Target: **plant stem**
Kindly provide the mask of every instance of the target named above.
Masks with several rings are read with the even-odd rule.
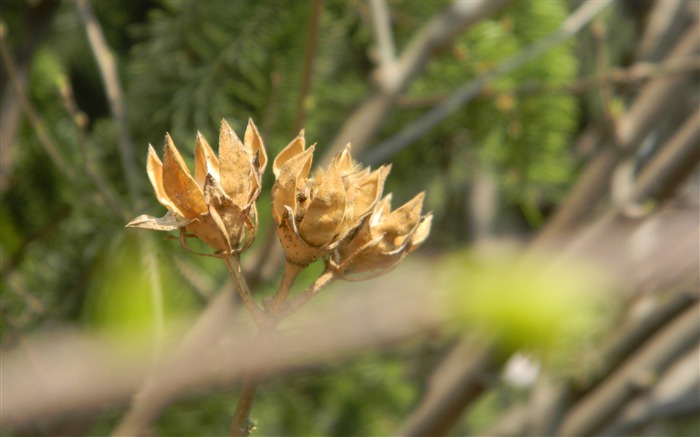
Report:
[[[244,437],[248,436],[253,428],[249,421],[249,417],[252,406],[260,381],[260,375],[256,373],[250,372],[244,377],[238,404],[235,411],[231,426],[230,437]]]
[[[284,304],[296,278],[303,268],[287,261],[285,264],[285,269],[278,289],[272,300],[269,310],[271,311],[273,318],[278,319],[279,313]]]
[[[239,255],[235,254],[223,259],[228,269],[235,286],[244,304],[248,310],[256,325],[260,327],[264,325],[266,320],[265,316],[255,302],[252,296],[252,294],[243,275],[239,259]]]
[[[338,278],[333,270],[327,269],[303,292],[290,301],[288,305],[285,307],[282,315],[287,316],[295,312],[303,306],[307,302],[316,295],[324,288]]]
[[[258,328],[258,337],[262,342],[275,334],[276,326],[280,319],[296,311],[323,288],[337,278],[332,270],[326,270],[302,293],[286,306],[287,297],[296,278],[303,268],[297,265],[287,262],[278,290],[269,305],[264,305],[262,311],[252,298],[252,294],[242,273],[238,255],[232,255],[224,259],[241,298],[246,306]],[[257,390],[262,376],[256,372],[249,372],[244,376],[239,400],[232,420],[230,432],[231,437],[248,436],[253,428],[249,421],[249,417]]]

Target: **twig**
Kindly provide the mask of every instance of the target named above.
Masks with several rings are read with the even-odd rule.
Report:
[[[362,161],[369,164],[381,163],[415,141],[442,121],[474,98],[489,84],[495,79],[512,71],[549,50],[576,33],[613,0],[587,0],[573,13],[564,22],[555,32],[525,48],[501,63],[491,71],[480,76],[461,87],[446,100],[419,119],[397,134],[377,145],[362,157]]]
[[[7,30],[4,23],[0,23],[0,55],[2,59],[4,68],[8,75],[13,90],[23,110],[34,130],[40,143],[44,148],[54,165],[63,176],[71,183],[75,182],[75,174],[65,160],[45,124],[25,93],[25,88],[20,80],[15,61],[9,46],[6,41],[6,36]]]
[[[372,29],[377,42],[377,50],[379,57],[379,69],[382,75],[390,73],[396,61],[396,49],[394,45],[394,37],[391,31],[391,19],[389,15],[389,9],[384,0],[369,0],[369,6],[371,11],[372,25]]]
[[[698,292],[683,290],[676,293],[665,302],[658,304],[650,314],[642,319],[616,328],[600,347],[591,354],[596,357],[596,362],[604,365],[589,366],[586,374],[578,379],[585,381],[585,386],[570,380],[558,384],[547,394],[546,399],[535,411],[531,410],[529,415],[521,417],[523,426],[527,422],[529,434],[553,435],[567,413],[583,398],[601,384],[605,383],[606,379],[626,363],[627,359],[644,346],[646,341],[672,321],[680,314],[699,300]]]
[[[615,373],[571,411],[555,434],[560,435],[588,435],[593,434],[607,423],[628,400],[641,391],[645,390],[651,385],[658,374],[662,372],[678,357],[700,340],[700,327],[697,322],[697,315],[700,310],[700,305],[696,304],[689,308],[666,328],[645,345],[642,349],[629,359],[627,364]]]
[[[111,114],[118,128],[119,141],[118,146],[124,175],[126,179],[129,195],[134,202],[138,202],[139,185],[136,170],[136,163],[127,120],[127,109],[114,55],[108,45],[99,22],[94,15],[89,0],[76,0],[75,5],[85,30],[92,53],[98,66],[109,104]],[[162,339],[164,327],[162,288],[157,267],[158,262],[153,253],[151,245],[147,240],[138,240],[139,253],[149,270],[151,297],[154,307],[155,333],[156,339]],[[158,352],[162,345],[157,345],[155,359],[159,359]]]
[[[296,278],[303,268],[293,263],[287,262],[285,264],[284,272],[277,291],[271,302],[270,306],[268,307],[269,311],[273,313],[273,317],[277,317],[277,314],[284,305],[287,299],[288,294],[291,289]]]
[[[136,171],[136,162],[129,132],[124,94],[121,86],[116,63],[113,54],[108,46],[100,25],[93,14],[89,0],[76,0],[75,4],[85,29],[92,52],[99,69],[106,93],[112,115],[119,128],[119,151],[121,156],[122,166],[131,196],[136,200],[135,196],[138,192],[138,177]]]
[[[700,109],[696,109],[686,120],[673,136],[662,146],[660,150],[643,169],[635,184],[632,202],[640,202],[648,198],[662,199],[670,197],[676,187],[686,179],[696,166],[700,158]]]
[[[160,271],[157,258],[154,255],[153,238],[139,239],[139,250],[146,269],[149,274],[149,292],[151,301],[153,305],[154,337],[154,363],[157,363],[161,358],[162,350],[165,337],[165,323],[164,304]]]
[[[303,268],[294,264],[286,262],[284,272],[277,291],[275,295],[271,300],[269,304],[264,303],[264,324],[257,323],[259,328],[258,337],[260,341],[264,342],[275,335],[276,325],[282,316],[281,311],[285,303],[288,294],[291,289],[296,278]],[[230,432],[230,437],[247,437],[253,428],[249,420],[250,413],[261,378],[260,372],[255,371],[250,371],[244,375],[238,403],[232,421]],[[245,298],[242,299],[246,302]]]
[[[95,165],[91,158],[87,144],[87,135],[86,130],[87,118],[85,114],[80,112],[75,101],[73,91],[69,81],[64,79],[60,81],[59,89],[62,99],[64,107],[70,116],[74,123],[78,134],[78,142],[83,158],[83,165],[87,174],[93,181],[103,199],[112,210],[121,216],[123,220],[128,221],[131,217],[130,210],[116,195]]]
[[[490,346],[471,342],[461,341],[450,353],[445,359],[431,374],[431,379],[426,394],[419,404],[409,417],[405,426],[397,435],[406,436],[441,436],[446,434],[454,425],[466,407],[479,397],[486,388],[486,374],[496,369],[498,365]]]
[[[230,437],[247,437],[254,428],[250,422],[249,417],[253,402],[260,382],[260,378],[259,374],[251,372],[244,376],[237,406],[232,421],[230,433]]]
[[[261,327],[265,325],[267,319],[252,297],[252,294],[243,275],[239,259],[239,255],[233,254],[228,257],[224,258],[225,263],[239,295],[254,321],[257,326]]]
[[[623,364],[634,352],[642,347],[646,341],[663,328],[685,310],[700,300],[700,296],[697,291],[681,290],[669,298],[667,302],[660,304],[646,317],[627,326],[619,327],[600,348],[600,360],[606,364],[606,368],[597,372],[592,368],[586,379],[589,381],[588,387],[578,393],[579,398],[583,396]]]
[[[324,288],[334,282],[337,278],[336,274],[331,270],[326,270],[303,292],[297,296],[287,304],[282,312],[283,316],[287,316],[292,314],[297,311]]]
[[[167,405],[190,388],[191,372],[195,372],[199,360],[215,347],[218,340],[236,328],[237,308],[233,293],[223,292],[213,297],[206,308],[189,329],[187,333],[168,357],[160,362],[159,368],[148,373],[142,371],[141,376],[126,388],[125,397],[133,395],[132,390],[137,391],[128,410],[112,433],[114,437],[127,436],[140,436],[159,416]],[[145,377],[145,383],[141,380]]]
[[[304,67],[300,92],[297,104],[297,112],[293,130],[295,135],[304,125],[306,113],[306,102],[311,86],[314,69],[314,59],[315,59],[322,8],[322,4],[321,0],[313,0],[312,7],[311,16],[309,20],[305,58],[304,63]]]
[[[589,163],[583,171],[565,199],[547,224],[538,234],[531,247],[536,248],[546,246],[589,218],[596,204],[607,190],[611,176],[617,164],[625,153],[632,153],[656,124],[662,115],[670,112],[669,108],[677,104],[678,96],[691,79],[691,75],[660,78],[646,85],[641,91],[626,114],[618,122],[617,138],[621,142],[615,147],[604,147]],[[686,32],[667,57],[667,61],[691,57],[695,58],[700,47],[697,35],[700,30],[700,25],[697,24]]]
[[[595,49],[595,65],[600,75],[606,74],[609,69],[608,62],[608,54],[606,44],[606,37],[607,31],[604,24],[600,21],[594,21],[591,25],[591,33],[594,41]],[[617,131],[616,125],[617,123],[617,118],[613,112],[612,104],[613,98],[613,93],[609,82],[602,82],[598,89],[602,110],[605,131],[610,135],[615,135]]]
[[[396,74],[392,75],[393,83],[385,83],[383,88],[374,92],[349,116],[339,132],[331,142],[332,146],[320,161],[326,162],[347,143],[352,141],[354,153],[358,154],[368,146],[403,90],[424,70],[430,58],[442,49],[452,43],[459,34],[470,26],[488,17],[506,5],[509,0],[475,0],[473,1],[455,1],[431,19],[420,29],[396,62]]]
[[[685,74],[700,70],[700,58],[671,59],[663,64],[639,63],[626,68],[613,68],[602,74],[597,74],[581,78],[566,84],[560,84],[526,83],[513,88],[484,88],[476,98],[493,98],[504,95],[525,96],[531,96],[546,93],[583,93],[599,87],[605,84],[630,85],[640,81],[674,75]],[[442,93],[419,98],[405,96],[400,98],[397,105],[402,108],[419,108],[436,106],[448,98],[449,94]]]
[[[653,2],[647,16],[643,32],[639,37],[635,57],[638,60],[649,61],[655,61],[663,57],[664,51],[671,45],[673,37],[678,37],[683,28],[682,22],[684,10],[688,3],[683,0],[666,0]],[[694,19],[690,15],[688,19]]]

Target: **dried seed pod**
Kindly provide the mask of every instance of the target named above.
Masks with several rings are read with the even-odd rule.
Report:
[[[350,144],[340,153],[334,157],[327,168],[317,170],[312,178],[309,178],[314,146],[306,150],[303,130],[276,158],[273,164],[276,181],[272,191],[273,216],[278,227],[278,233],[288,261],[299,266],[305,266],[328,253],[357,229],[369,214],[379,198],[388,172],[388,167],[383,167],[374,172],[364,169],[350,158]]]
[[[407,203],[392,212],[391,207],[391,193],[378,202],[368,220],[364,221],[362,225],[355,235],[343,242],[334,252],[330,261],[333,268],[341,274],[352,279],[358,274],[381,274],[394,268],[403,258],[407,254],[419,247],[425,240],[429,234],[432,221],[432,214],[421,215],[424,193],[420,193]]]
[[[195,151],[195,170],[193,178],[169,135],[166,134],[163,161],[159,159],[153,147],[149,145],[147,172],[159,202],[169,210],[164,217],[159,218],[142,215],[131,221],[127,226],[164,231],[181,230],[195,235],[220,253],[240,252],[250,246],[257,232],[257,214],[255,203],[261,191],[261,178],[267,161],[267,157],[262,139],[252,120],[249,120],[243,143],[236,135],[226,121],[222,120],[219,141],[219,158],[203,137],[198,132]]]

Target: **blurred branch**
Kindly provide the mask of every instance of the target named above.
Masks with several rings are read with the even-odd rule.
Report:
[[[402,53],[396,63],[395,73],[390,83],[378,77],[377,81],[383,85],[370,96],[349,116],[337,135],[331,142],[331,146],[321,161],[326,162],[348,142],[352,142],[355,153],[359,153],[367,147],[402,92],[425,68],[430,58],[443,48],[451,44],[458,35],[469,27],[493,14],[504,6],[508,0],[455,0],[423,26]],[[374,75],[382,75],[381,70],[375,70]]]
[[[683,13],[688,3],[693,3],[682,0],[658,0],[653,2],[651,9],[648,13],[644,31],[640,37],[636,50],[635,59],[645,61],[656,61],[663,57],[664,51],[673,44],[673,39],[678,37],[682,31],[684,27],[680,22],[683,18]]]
[[[208,341],[218,341],[224,331],[239,334],[243,337],[236,337],[236,342],[245,337],[241,328],[227,330],[221,325],[234,319],[234,303],[233,294],[219,293],[209,304],[207,308],[199,317],[186,337],[169,359],[164,361],[139,390],[132,405],[112,435],[139,435],[154,421],[168,404],[190,389],[188,384],[168,381],[168,375],[176,373],[181,380],[181,366],[192,366],[182,363],[202,355],[206,350]],[[226,263],[237,287],[241,287],[240,292],[244,303],[249,302],[248,312],[252,315],[256,326],[264,328],[252,344],[257,344],[279,341],[279,337],[270,333],[279,317],[286,317],[295,312],[319,291],[330,284],[336,277],[330,272],[322,275],[285,307],[280,306],[272,309],[281,312],[272,314],[274,324],[264,318],[269,314],[264,314],[250,298],[245,280],[235,269],[241,267],[237,259],[230,257]],[[243,433],[247,429],[245,425],[260,376],[263,372],[260,366],[242,368],[240,376],[244,379],[241,400],[236,409],[235,419],[231,428],[232,435]],[[280,283],[279,296],[286,295],[293,282],[288,280]],[[299,272],[290,270],[286,275],[291,278]]]
[[[379,61],[380,76],[387,76],[392,77],[391,69],[393,68],[396,60],[396,52],[391,25],[390,12],[385,0],[369,0],[371,12],[372,28],[376,42]]]
[[[559,29],[546,37],[533,43],[501,63],[492,70],[476,78],[458,89],[439,105],[397,134],[379,144],[365,154],[361,160],[369,164],[379,164],[415,141],[457,110],[472,100],[489,84],[495,79],[509,73],[549,50],[576,33],[613,0],[587,0],[563,22]]]
[[[640,202],[648,198],[653,198],[661,200],[670,197],[677,186],[684,181],[697,165],[700,160],[700,109],[696,109],[670,139],[664,144],[647,165],[643,169],[636,182],[632,202]]]
[[[618,327],[602,344],[598,354],[599,360],[605,364],[605,369],[592,369],[585,378],[588,382],[586,389],[580,392],[577,396],[581,397],[621,366],[624,362],[650,338],[656,333],[686,310],[690,308],[700,300],[700,290],[690,290],[685,288],[676,292],[664,302],[654,302],[653,309],[645,316],[626,325]]]
[[[240,315],[236,311],[236,304],[233,293],[219,293],[210,301],[208,305],[173,351],[159,365],[156,371],[152,372],[143,384],[138,380],[133,382],[124,394],[113,395],[122,398],[130,396],[132,391],[138,390],[128,410],[112,433],[113,436],[138,436],[143,434],[169,404],[188,389],[187,376],[181,372],[191,371],[191,367],[196,364],[192,361],[194,357],[203,357],[220,336],[230,332],[239,332],[242,336],[246,329],[232,330],[239,322]],[[106,394],[97,392],[98,396]]]
[[[314,61],[316,56],[316,52],[322,7],[322,0],[313,0],[311,14],[309,19],[304,67],[302,78],[302,82],[297,107],[297,112],[292,134],[296,135],[304,126],[306,113],[306,102],[311,86],[314,70]]]
[[[62,99],[64,107],[70,116],[75,125],[78,136],[78,142],[83,158],[83,165],[87,174],[92,180],[105,203],[126,222],[131,218],[128,213],[128,209],[117,196],[95,165],[91,157],[87,143],[87,134],[86,130],[87,122],[87,116],[79,110],[75,101],[72,87],[66,77],[60,81],[59,89]]]
[[[3,65],[8,75],[12,89],[40,142],[44,148],[54,165],[63,176],[72,184],[75,180],[75,174],[67,163],[45,124],[26,94],[26,89],[21,79],[13,56],[11,50],[6,41],[7,35],[7,29],[5,23],[0,23],[0,54],[2,58]]]
[[[416,265],[391,281],[380,280],[357,287],[350,293],[334,293],[333,300],[309,306],[298,314],[293,328],[263,342],[253,337],[247,314],[235,313],[231,294],[223,294],[216,297],[175,352],[162,361],[144,390],[135,397],[133,406],[113,435],[141,435],[168,405],[187,393],[228,387],[250,370],[264,374],[287,372],[347,356],[360,351],[387,346],[431,332],[444,323],[445,314],[438,304],[434,293],[429,293],[431,280],[428,272]],[[149,360],[146,355],[137,356],[139,361],[125,361],[111,344],[103,339],[96,341],[80,336],[68,336],[41,342],[27,342],[23,348],[11,352],[3,351],[3,383],[0,388],[3,401],[0,406],[3,429],[11,429],[73,415],[81,415],[109,405],[123,404],[144,379]]]
[[[590,217],[594,207],[608,189],[610,179],[615,167],[625,154],[631,154],[665,114],[679,101],[679,97],[692,79],[692,75],[658,78],[644,86],[628,111],[618,122],[616,136],[619,142],[615,147],[609,145],[599,152],[584,169],[571,190],[551,219],[538,235],[533,243],[534,248],[545,246],[570,231]],[[697,23],[692,28],[687,30],[684,36],[667,56],[666,61],[679,58],[696,57],[700,47],[700,41],[697,37],[700,27]]]
[[[605,25],[600,20],[591,22],[591,33],[594,44],[594,49],[595,67],[599,74],[603,75],[607,73],[609,69],[608,61],[609,55],[606,45],[606,38],[607,30]],[[613,93],[609,81],[603,81],[597,89],[600,98],[601,112],[603,115],[604,131],[613,136],[616,132],[617,117],[613,110]]]
[[[25,32],[22,38],[23,42],[18,48],[15,57],[10,53],[14,61],[16,73],[14,81],[9,75],[0,75],[0,85],[2,98],[0,120],[2,120],[2,129],[0,129],[0,194],[8,188],[8,184],[13,165],[15,140],[20,125],[23,108],[19,95],[25,95],[26,81],[30,65],[37,46],[45,37],[51,27],[49,23],[59,6],[59,2],[55,0],[39,0],[29,3],[25,2],[22,15],[22,21],[18,24],[18,28],[31,29],[31,32]],[[7,32],[6,24],[2,22],[0,32]],[[21,92],[12,91],[17,84],[21,85]],[[9,45],[1,50],[11,49]],[[10,77],[9,84],[7,78]]]
[[[603,73],[581,78],[570,83],[556,85],[536,83],[526,83],[511,89],[503,88],[496,89],[487,87],[480,91],[476,98],[495,98],[503,95],[530,96],[548,93],[583,93],[607,84],[622,85],[629,86],[641,81],[675,75],[682,75],[694,72],[700,71],[700,57],[673,59],[661,64],[656,64],[641,62],[626,68],[613,68]],[[399,99],[397,106],[404,108],[419,108],[436,106],[448,98],[449,94],[442,93],[419,98],[404,96]]]
[[[541,402],[528,410],[529,414],[519,417],[520,425],[514,423],[498,425],[500,427],[507,426],[521,428],[527,425],[528,433],[553,435],[565,416],[579,401],[601,384],[605,383],[606,379],[626,363],[629,357],[644,346],[647,341],[685,311],[700,300],[700,290],[682,287],[665,301],[661,302],[660,296],[644,296],[651,307],[643,316],[631,319],[616,326],[611,335],[604,340],[602,345],[590,353],[595,359],[587,368],[586,373],[577,379],[550,384],[550,387],[538,387],[532,395],[540,398]]]
[[[677,358],[700,341],[700,325],[698,325],[697,315],[700,310],[700,305],[696,304],[687,309],[667,327],[647,342],[644,347],[628,359],[627,363],[579,403],[566,417],[556,432],[557,435],[590,435],[595,433],[602,427],[634,396],[640,392],[647,390],[657,377],[662,372]]]
[[[537,398],[537,405],[532,398],[526,407],[516,407],[502,415],[502,419],[488,430],[485,435],[564,435],[554,431],[563,413],[591,388],[625,363],[630,355],[644,347],[648,339],[684,311],[697,304],[700,296],[697,286],[697,266],[700,261],[697,246],[700,231],[697,226],[698,207],[686,208],[664,208],[640,219],[632,219],[616,214],[606,215],[572,238],[558,252],[550,268],[556,271],[558,262],[588,259],[605,268],[606,273],[620,281],[621,293],[636,293],[628,296],[628,301],[637,296],[641,288],[648,293],[666,289],[679,290],[666,301],[657,295],[648,296],[654,305],[646,316],[636,322],[616,327],[601,348],[596,350],[593,356],[601,356],[601,363],[606,367],[591,367],[589,375],[584,375],[587,384],[580,388],[571,381],[538,386],[532,396]]]
[[[486,388],[486,376],[498,369],[499,365],[492,352],[490,346],[473,342],[461,341],[449,354],[431,374],[427,390],[419,404],[409,417],[405,426],[397,435],[406,436],[441,436],[447,434],[460,417],[466,408],[478,398]]]
[[[648,394],[637,399],[628,406],[611,426],[601,432],[606,435],[632,435],[640,433],[642,427],[652,422],[673,420],[696,417],[700,410],[700,373],[698,369],[698,356],[700,356],[700,343],[680,358],[660,376],[657,382]]]
[[[123,92],[114,55],[108,46],[100,25],[93,13],[89,0],[76,0],[75,5],[85,29],[92,52],[99,69],[106,93],[112,115],[118,127],[119,139],[118,143],[123,169],[130,195],[135,201],[138,191],[138,179],[135,158],[127,120],[127,111]]]
[[[76,0],[75,5],[85,30],[93,55],[98,66],[109,104],[111,114],[118,128],[118,148],[131,202],[138,202],[139,187],[136,164],[127,118],[127,111],[124,94],[120,81],[115,57],[109,47],[99,22],[94,15],[89,0]],[[138,239],[139,254],[149,275],[150,295],[153,306],[154,328],[155,341],[152,358],[159,361],[161,352],[164,333],[164,321],[163,294],[158,262],[154,254],[152,241],[149,236],[146,240]],[[133,215],[127,210],[128,216]]]
[[[700,384],[690,385],[687,392],[672,400],[655,404],[636,416],[615,425],[606,435],[635,435],[637,429],[656,421],[668,421],[675,423],[682,418],[696,419],[700,413]]]
[[[181,253],[177,253],[172,258],[175,266],[182,277],[202,299],[204,301],[209,301],[215,294],[216,282],[218,282],[218,278],[213,278],[211,274],[202,270],[196,263],[188,253],[185,257]],[[228,282],[228,275],[226,279]],[[227,284],[226,289],[229,288]]]

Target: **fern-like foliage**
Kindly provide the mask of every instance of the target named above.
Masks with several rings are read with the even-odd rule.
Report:
[[[573,80],[577,72],[577,60],[570,44],[564,44],[557,47],[497,81],[492,88],[496,97],[481,98],[469,104],[420,141],[422,151],[418,159],[439,165],[441,153],[448,159],[455,153],[453,143],[459,149],[468,141],[477,153],[465,153],[462,157],[478,158],[478,165],[488,168],[495,174],[508,199],[521,207],[533,224],[538,223],[537,205],[558,200],[572,173],[572,163],[568,156],[569,143],[576,127],[577,106],[574,96],[563,94],[539,94],[535,96],[519,96],[508,91],[530,82],[547,85],[560,84]],[[460,38],[452,51],[429,65],[427,74],[415,83],[410,92],[410,97],[421,98],[446,94],[483,73],[556,29],[567,15],[566,3],[557,1],[523,1],[513,2],[501,17],[480,23]],[[453,161],[453,165],[467,171],[474,166],[464,161]],[[454,134],[468,135],[460,140]],[[463,174],[458,181],[470,176]]]

